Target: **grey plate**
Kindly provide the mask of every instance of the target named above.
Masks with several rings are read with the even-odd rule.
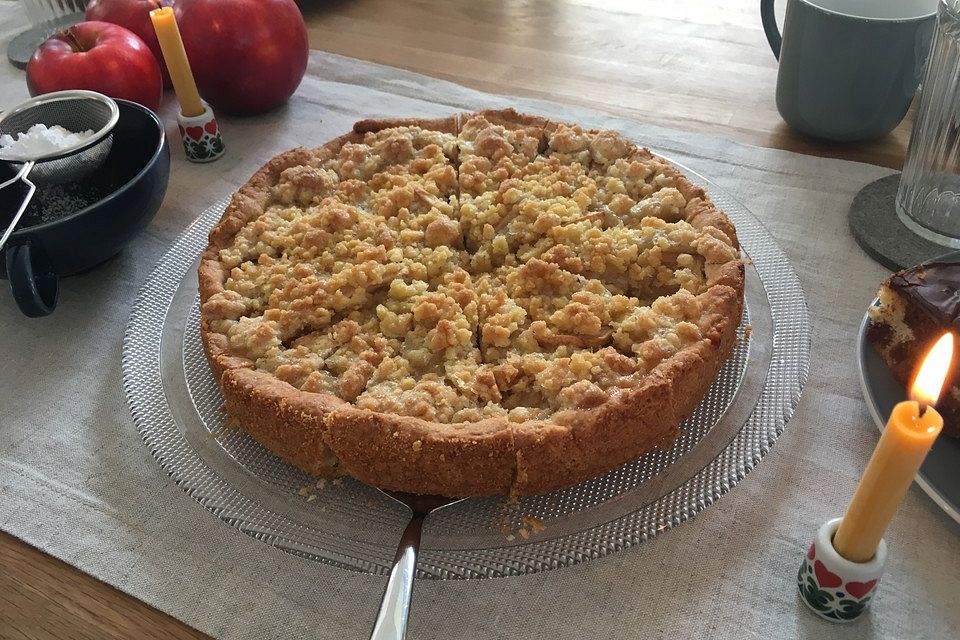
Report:
[[[561,491],[512,502],[496,499],[471,499],[439,513],[428,521],[418,565],[420,576],[438,578],[480,578],[519,575],[570,565],[632,546],[682,522],[718,499],[746,475],[769,449],[793,413],[808,372],[810,328],[804,297],[795,273],[767,231],[738,201],[690,170],[683,169],[690,179],[704,187],[736,224],[741,245],[748,257],[745,319],[753,333],[742,332],[738,347],[693,415],[683,425],[684,432],[671,449],[648,454],[605,475]],[[209,229],[221,216],[225,201],[208,209],[172,246],[140,292],[125,335],[123,363],[124,386],[135,424],[153,455],[182,488],[226,522],[263,541],[304,558],[354,570],[383,574],[388,571],[405,518],[403,509],[374,490],[350,479],[318,489],[310,477],[280,460],[247,435],[225,427],[221,395],[203,356],[198,330],[196,265]]]
[[[917,484],[947,513],[960,524],[960,474],[956,473],[960,465],[960,439],[941,436],[936,441],[916,477]],[[858,364],[863,395],[869,410],[878,428],[882,431],[895,404],[906,399],[906,390],[894,378],[889,369],[865,337],[869,317],[865,315],[858,334]],[[960,252],[953,252],[935,259],[942,261],[960,262]]]

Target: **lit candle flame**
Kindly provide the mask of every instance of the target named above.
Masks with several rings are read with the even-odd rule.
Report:
[[[910,397],[924,407],[936,404],[941,392],[950,367],[953,351],[953,333],[946,333],[938,340],[924,359],[920,367],[910,391]]]

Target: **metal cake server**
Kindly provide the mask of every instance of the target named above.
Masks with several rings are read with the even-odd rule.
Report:
[[[415,577],[417,560],[423,525],[426,518],[432,513],[460,502],[466,499],[388,491],[381,490],[382,493],[404,505],[411,510],[412,516],[401,537],[387,584],[371,635],[369,640],[403,640],[406,636],[413,585]]]

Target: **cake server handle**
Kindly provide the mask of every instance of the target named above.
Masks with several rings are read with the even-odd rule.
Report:
[[[414,512],[402,535],[375,623],[369,640],[403,640],[406,636],[417,559],[425,513]]]

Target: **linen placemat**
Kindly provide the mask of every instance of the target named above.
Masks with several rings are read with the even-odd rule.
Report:
[[[728,495],[690,521],[638,547],[581,565],[524,577],[458,582],[420,581],[415,588],[411,638],[714,638],[944,638],[960,636],[960,528],[914,486],[887,535],[891,557],[872,613],[851,626],[835,626],[813,617],[799,600],[794,582],[801,556],[819,524],[841,513],[878,437],[860,395],[855,362],[856,327],[886,272],[858,249],[847,230],[846,211],[858,188],[891,172],[883,168],[752,147],[709,136],[679,132],[585,110],[544,102],[488,95],[425,76],[314,51],[304,82],[287,107],[258,118],[221,120],[228,153],[219,161],[202,166],[185,162],[175,128],[171,95],[161,111],[172,139],[172,171],[166,201],[153,223],[121,255],[86,273],[62,281],[59,309],[47,319],[21,317],[5,284],[0,293],[0,528],[211,635],[226,638],[360,638],[368,635],[385,579],[313,564],[265,545],[222,523],[174,485],[144,447],[130,417],[120,383],[121,340],[136,292],[173,239],[209,205],[228,195],[268,158],[297,144],[319,144],[345,131],[360,117],[437,116],[460,110],[507,106],[598,127],[611,127],[684,163],[734,194],[762,220],[795,265],[807,294],[813,326],[812,371],[798,410],[770,454]],[[27,97],[22,73],[3,63],[0,72],[0,108],[9,108]],[[0,47],[26,24],[19,5],[0,0]]]

